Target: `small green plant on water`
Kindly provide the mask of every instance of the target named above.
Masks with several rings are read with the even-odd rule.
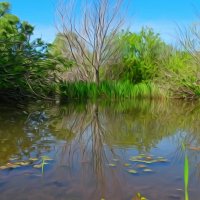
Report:
[[[141,193],[137,193],[137,195],[133,198],[131,199],[134,200],[149,200],[147,198],[141,195]],[[106,200],[103,198],[101,198],[101,200]]]
[[[131,199],[134,200],[149,200],[147,198],[141,195],[141,193],[137,193],[137,195],[133,198]]]
[[[42,170],[42,174],[44,174],[44,166],[49,163],[45,162],[45,159],[42,158],[41,168]]]
[[[184,165],[184,184],[185,196],[185,200],[189,200],[188,186],[189,184],[189,163],[188,156],[186,151],[186,147],[184,143],[183,142],[182,147],[185,152]]]
[[[49,163],[45,161],[51,161],[52,159],[47,156],[43,156],[41,157],[42,161],[41,165],[42,173],[43,175],[44,173],[44,169],[45,165],[49,164]]]

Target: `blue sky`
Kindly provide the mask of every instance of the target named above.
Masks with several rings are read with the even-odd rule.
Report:
[[[160,33],[163,39],[169,42],[174,41],[176,33],[177,25],[175,24],[184,25],[190,24],[198,20],[197,14],[200,13],[200,0],[129,0],[130,2],[128,16],[127,20],[130,27],[133,31],[137,31],[141,29],[142,26],[146,26],[154,28],[155,31]],[[48,42],[52,42],[56,34],[55,21],[55,12],[56,4],[57,0],[8,0],[12,6],[12,13],[20,17],[20,19],[27,21],[35,26],[35,33],[34,37],[41,37]]]

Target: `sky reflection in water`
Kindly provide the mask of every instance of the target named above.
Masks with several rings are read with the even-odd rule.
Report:
[[[53,199],[86,200],[90,199],[97,200],[104,198],[108,200],[130,200],[139,192],[150,200],[184,199],[184,159],[185,153],[182,149],[182,143],[186,145],[189,161],[190,170],[189,181],[189,194],[190,200],[197,200],[200,195],[200,165],[200,142],[199,122],[200,108],[200,103],[145,101],[131,101],[125,102],[74,104],[55,106],[48,104],[44,105],[40,103],[23,106],[16,108],[0,106],[0,166],[4,166],[16,162],[27,161],[31,158],[38,158],[38,161],[31,162],[26,166],[22,166],[15,169],[9,168],[0,171],[0,185],[1,199],[43,199]],[[44,167],[44,173],[39,169],[32,167],[42,163],[41,155],[51,158]]]

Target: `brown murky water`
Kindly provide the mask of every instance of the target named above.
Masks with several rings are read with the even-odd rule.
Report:
[[[184,184],[184,159],[187,154],[189,158],[189,200],[200,200],[200,103],[144,101],[131,101],[118,103],[104,103],[72,104],[61,106],[37,103],[35,105],[10,107],[4,105],[0,105],[0,200],[7,200],[101,200],[139,200],[135,197],[138,192],[150,200],[184,200],[185,191]]]

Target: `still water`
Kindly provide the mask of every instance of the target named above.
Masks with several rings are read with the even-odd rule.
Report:
[[[26,106],[20,105],[10,106],[0,105],[0,200],[126,200],[140,200],[138,193],[150,200],[184,200],[187,192],[190,200],[200,200],[200,104],[188,102],[131,101],[127,102],[91,103],[82,104],[78,103],[57,106],[52,104],[40,102]],[[187,157],[189,162],[188,186],[185,187],[186,177],[184,182],[184,162]]]

